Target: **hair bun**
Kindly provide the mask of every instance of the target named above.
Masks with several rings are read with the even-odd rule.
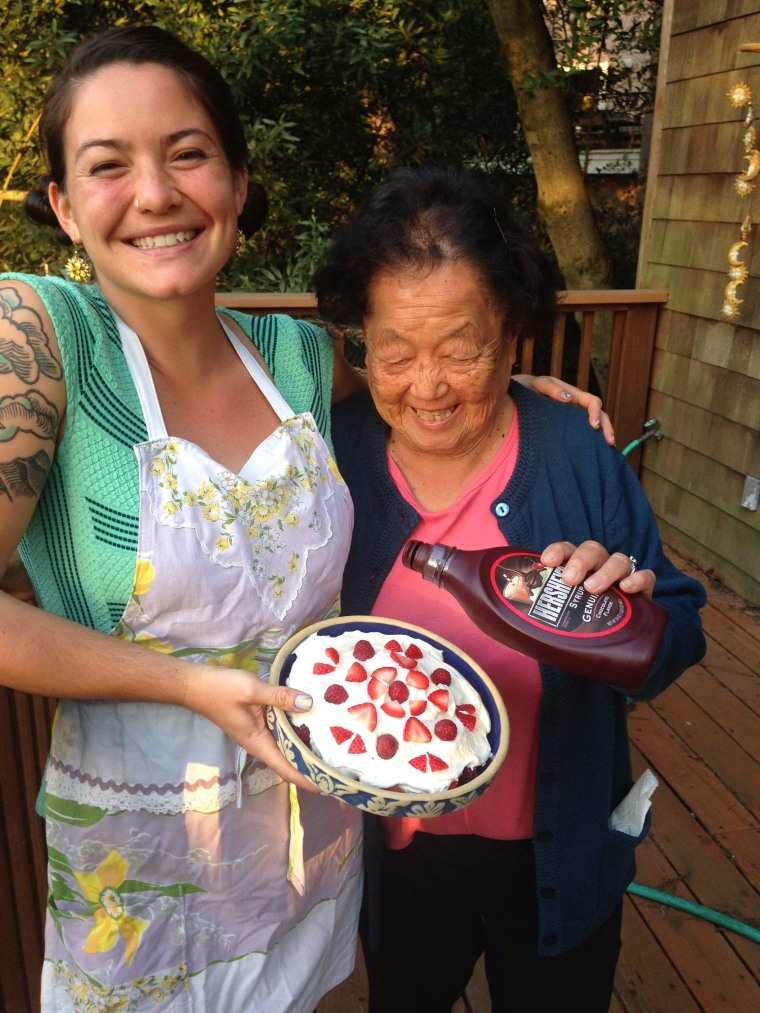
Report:
[[[260,229],[267,217],[269,208],[269,202],[264,188],[259,182],[248,182],[248,191],[245,204],[238,221],[239,227],[246,238],[250,238]]]
[[[36,224],[53,228],[58,242],[66,246],[71,246],[71,241],[69,237],[61,227],[49,201],[48,188],[51,181],[50,176],[42,176],[29,191],[23,201],[22,206],[27,218]]]

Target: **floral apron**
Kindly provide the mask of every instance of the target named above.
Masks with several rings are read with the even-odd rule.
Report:
[[[162,1011],[202,1013],[311,1013],[320,997],[352,971],[361,887],[360,818],[355,808],[317,795],[298,793],[304,833],[302,847],[304,890],[292,879],[291,796],[288,786],[263,765],[244,754],[217,726],[183,707],[145,703],[63,700],[57,711],[47,777],[47,814],[50,892],[42,998],[42,1011]],[[277,649],[300,627],[337,612],[341,574],[349,546],[352,512],[349,494],[309,413],[295,417],[246,346],[224,325],[229,338],[282,423],[257,449],[238,475],[226,471],[196,445],[167,435],[147,362],[136,334],[117,321],[148,428],[148,441],[135,447],[141,477],[138,558],[132,596],[112,635],[204,665],[241,668],[266,679]]]

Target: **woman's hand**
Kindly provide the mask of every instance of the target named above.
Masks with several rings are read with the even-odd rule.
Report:
[[[228,669],[191,664],[184,705],[214,722],[250,755],[264,763],[284,780],[313,793],[319,793],[317,789],[284,758],[266,724],[266,708],[273,705],[284,710],[302,713],[311,708],[311,699],[307,694],[282,686],[271,686],[251,673],[238,669]]]
[[[618,583],[621,590],[629,594],[642,593],[651,597],[657,578],[652,570],[637,569],[632,557],[619,552],[609,553],[600,543],[588,540],[576,547],[571,542],[557,542],[547,546],[540,559],[548,565],[555,566],[564,564],[562,579],[564,583],[574,586],[583,583],[585,589],[594,594],[601,593],[613,584]]]
[[[570,384],[551,376],[533,376],[525,374],[521,374],[511,377],[526,387],[540,394],[568,404],[576,404],[587,410],[590,425],[598,430],[600,427],[607,443],[612,447],[615,443],[615,436],[610,418],[602,409],[602,402],[600,398]]]

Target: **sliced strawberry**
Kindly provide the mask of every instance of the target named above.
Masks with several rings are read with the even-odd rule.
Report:
[[[423,657],[423,653],[419,647],[415,643],[411,643],[406,647],[405,653],[409,658],[413,658],[418,660]]]
[[[354,733],[346,728],[339,726],[330,726],[330,730],[337,744],[341,744],[352,736]]]
[[[371,732],[375,730],[377,723],[377,714],[375,706],[370,703],[361,703],[349,707],[348,711],[358,722],[362,724]]]
[[[391,759],[397,753],[399,742],[392,734],[384,733],[378,736],[376,744],[378,757],[382,759]]]
[[[437,668],[430,674],[431,681],[437,685],[450,685],[451,681],[451,674],[446,668]]]
[[[408,686],[419,689],[427,689],[429,685],[429,680],[427,676],[420,671],[410,671],[406,676],[406,682]]]
[[[448,769],[448,764],[439,757],[434,754],[429,753],[427,754],[431,772],[437,772],[443,770]]]
[[[349,746],[348,751],[349,754],[355,754],[366,753],[366,747],[360,735],[357,734]]]
[[[342,685],[336,684],[331,684],[325,692],[324,697],[326,702],[334,704],[342,704],[347,700],[348,694],[346,690]]]
[[[449,692],[445,689],[437,689],[428,695],[428,700],[441,710],[446,711],[449,705]]]
[[[427,708],[427,700],[423,699],[416,699],[414,700],[410,700],[408,706],[409,712],[412,716],[416,716],[418,717],[424,713]]]
[[[401,652],[401,646],[396,639],[390,639],[384,646],[386,650],[390,651]]]
[[[367,680],[367,672],[363,665],[356,661],[350,666],[345,676],[345,681],[350,682],[362,682]]]
[[[313,667],[313,674],[319,675],[328,674],[335,671],[335,665],[331,665],[323,662],[316,662]]]
[[[390,654],[392,660],[399,666],[406,669],[414,669],[417,665],[417,659],[408,657],[397,651],[391,651]]]
[[[410,717],[405,723],[403,735],[404,740],[408,742],[415,742],[426,743],[431,741],[432,737],[431,733],[419,719],[415,717]]]
[[[436,722],[434,726],[434,732],[436,736],[443,741],[453,741],[457,735],[457,726],[453,720],[446,718]]]
[[[384,703],[381,705],[381,709],[389,716],[395,718],[400,718],[405,716],[405,712],[403,706],[399,703],[390,699],[386,699]]]
[[[325,654],[332,663],[333,665],[337,665],[339,661],[339,654],[338,650],[334,647],[327,647],[325,650]]]
[[[368,695],[371,699],[376,700],[387,693],[388,687],[385,683],[373,677],[369,681],[367,688]]]
[[[421,772],[427,772],[427,758],[425,754],[421,754],[418,756],[414,757],[407,762]]]
[[[468,730],[473,731],[476,723],[476,718],[474,714],[470,712],[467,708],[470,705],[462,705],[455,708],[455,713],[461,722]]]
[[[474,715],[476,710],[474,704],[460,704],[457,709],[463,712],[468,713]]]
[[[409,696],[409,690],[405,683],[400,680],[396,679],[390,685],[388,689],[388,694],[391,699],[399,703],[405,702]]]
[[[386,666],[373,670],[372,675],[373,677],[380,680],[388,686],[397,676],[397,669],[392,666]]]
[[[353,656],[360,661],[367,661],[375,655],[375,651],[370,642],[363,639],[357,641],[353,649]]]

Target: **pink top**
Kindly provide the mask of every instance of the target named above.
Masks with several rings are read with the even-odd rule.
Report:
[[[468,653],[487,673],[503,696],[510,724],[510,742],[507,756],[491,787],[474,803],[461,811],[430,819],[390,818],[383,821],[386,844],[395,850],[407,846],[416,830],[440,834],[473,834],[496,839],[523,839],[532,837],[539,720],[542,685],[537,662],[483,635],[450,594],[424,579],[419,574],[403,566],[399,557],[391,570],[373,607],[372,614],[413,623],[436,632]],[[388,456],[390,473],[402,496],[418,511],[421,520],[409,538],[453,545],[462,549],[485,548],[506,543],[491,510],[491,504],[500,497],[515,466],[518,444],[518,425],[516,410],[508,435],[494,458],[463,490],[453,505],[441,511],[429,511],[421,507],[394,461]]]

